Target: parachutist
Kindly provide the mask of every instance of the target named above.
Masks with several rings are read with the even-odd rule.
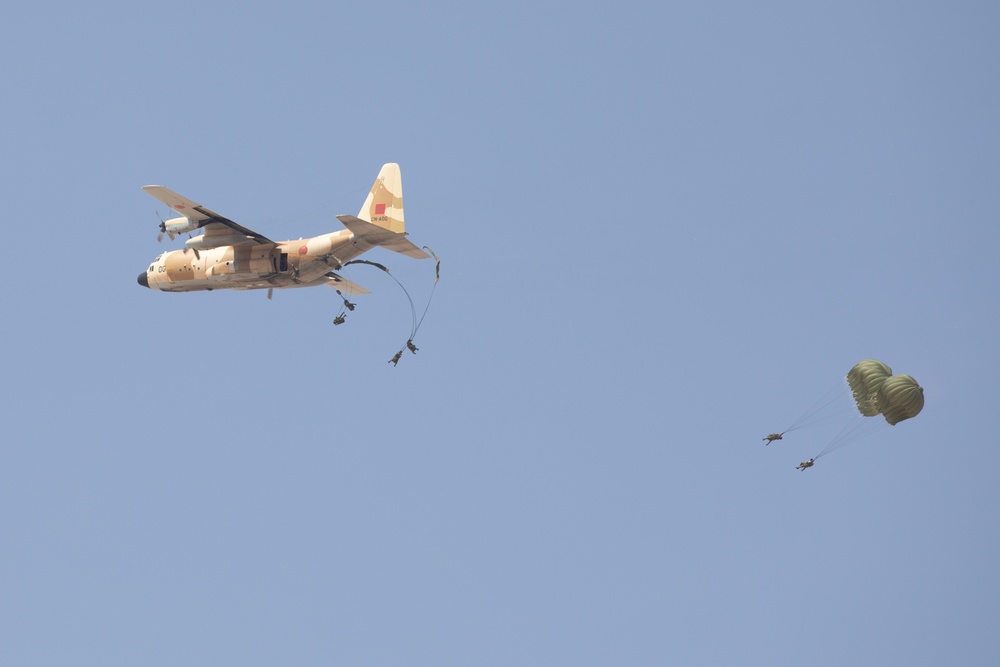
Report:
[[[811,457],[808,461],[802,462],[797,466],[797,469],[804,470],[808,468],[813,466],[815,459]]]
[[[340,314],[333,319],[333,325],[336,326],[344,323],[346,319],[345,315],[341,314]]]
[[[395,366],[397,365],[402,355],[402,349],[395,354],[393,358],[388,361],[387,363],[391,363]]]
[[[354,311],[356,304],[349,302],[345,297],[344,302],[344,304],[347,309],[351,311]]]
[[[412,339],[411,339],[406,342],[406,347],[415,355],[418,350],[418,349],[412,341]]]
[[[771,442],[782,439],[783,433],[772,433],[762,439],[765,441],[765,445],[769,445]]]
[[[435,284],[439,281],[440,277],[440,267],[441,261],[436,254],[430,247],[425,245],[423,248],[429,251],[436,261],[436,265],[435,269],[436,275]]]

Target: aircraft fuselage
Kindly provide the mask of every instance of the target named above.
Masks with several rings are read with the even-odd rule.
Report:
[[[326,274],[339,265],[356,257],[371,247],[367,244],[357,243],[349,230],[343,230],[311,238],[263,244],[224,246],[195,250],[189,248],[167,252],[156,258],[138,278],[138,283],[151,289],[170,292],[186,292],[219,289],[276,289],[302,287],[328,283]]]
[[[137,279],[140,285],[157,291],[186,292],[220,289],[277,289],[325,285],[335,288],[343,294],[366,294],[368,290],[334,273],[344,264],[376,246],[416,259],[429,259],[429,255],[406,238],[400,171],[397,163],[386,163],[382,167],[357,216],[336,215],[345,229],[305,239],[282,241],[274,241],[160,185],[142,186],[143,190],[178,213],[179,217],[161,221],[159,240],[166,234],[171,239],[200,230],[202,234],[186,239],[184,249],[164,253],[154,259]]]

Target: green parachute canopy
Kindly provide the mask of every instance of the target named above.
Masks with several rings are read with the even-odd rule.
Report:
[[[883,382],[892,375],[891,368],[878,360],[868,359],[860,362],[851,369],[846,376],[859,411],[865,416],[876,416],[880,411],[877,406],[877,396]]]
[[[880,388],[877,402],[881,407],[881,412],[888,423],[894,425],[901,421],[914,417],[921,412],[924,405],[923,389],[910,375],[892,375],[884,380]]]
[[[910,375],[893,375],[890,367],[878,360],[868,359],[857,363],[847,374],[847,379],[859,412],[865,416],[874,416],[880,413],[891,426],[920,414],[924,404],[923,390]]]

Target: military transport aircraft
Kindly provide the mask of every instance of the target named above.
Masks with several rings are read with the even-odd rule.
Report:
[[[377,245],[413,258],[424,259],[430,256],[409,241],[405,232],[400,170],[398,164],[388,163],[383,166],[358,215],[336,215],[346,229],[306,239],[277,242],[238,224],[162,186],[156,185],[142,186],[143,190],[178,212],[181,216],[161,222],[159,239],[166,233],[172,240],[176,235],[203,229],[203,234],[187,239],[184,249],[167,252],[157,257],[137,279],[140,285],[160,291],[181,292],[221,289],[268,289],[269,299],[273,289],[279,289],[328,285],[344,295],[366,294],[368,290],[342,277],[333,271]]]

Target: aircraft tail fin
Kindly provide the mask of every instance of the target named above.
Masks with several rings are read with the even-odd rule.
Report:
[[[430,256],[406,239],[400,169],[397,163],[386,163],[382,167],[360,211],[357,216],[341,215],[336,216],[354,235],[356,240],[365,242],[372,246],[379,246],[421,260]]]
[[[405,233],[400,167],[395,163],[386,163],[382,167],[357,217],[361,220],[371,223],[395,233]]]

